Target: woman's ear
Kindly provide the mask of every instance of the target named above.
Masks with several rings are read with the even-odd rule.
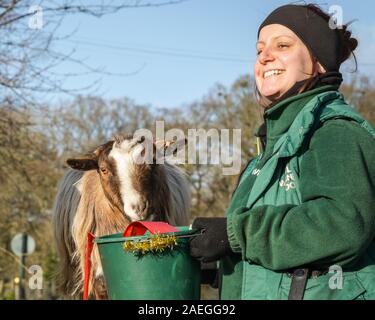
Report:
[[[318,58],[314,57],[311,53],[311,56],[313,64],[313,68],[312,75],[314,76],[326,73],[327,72],[326,70],[317,59]]]
[[[318,62],[316,62],[316,69],[318,73],[319,74],[323,74],[327,72],[325,68]]]

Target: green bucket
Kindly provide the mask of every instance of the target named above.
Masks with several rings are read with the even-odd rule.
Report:
[[[195,232],[186,227],[176,227],[181,231],[170,233],[162,234],[162,236],[172,235],[176,236],[177,244],[173,249],[167,249],[161,253],[155,253],[151,252],[140,255],[129,251],[125,251],[124,244],[127,241],[148,241],[151,235],[148,231],[144,236],[127,237],[123,237],[122,233],[105,236],[97,238],[94,241],[98,246],[109,298],[112,300],[200,300],[200,263],[189,255],[188,242],[190,237],[194,236]]]

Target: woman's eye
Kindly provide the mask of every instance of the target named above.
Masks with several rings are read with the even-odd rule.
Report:
[[[290,46],[288,44],[284,44],[280,43],[282,44],[278,44],[278,48],[282,49],[287,48]]]

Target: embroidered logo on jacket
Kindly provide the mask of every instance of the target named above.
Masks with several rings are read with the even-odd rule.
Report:
[[[280,181],[279,185],[287,191],[291,190],[296,188],[295,179],[295,178],[292,172],[288,167],[288,165],[287,164],[285,171],[285,178]]]
[[[260,170],[259,169],[255,169],[252,171],[252,175],[254,175],[258,176],[260,172]]]

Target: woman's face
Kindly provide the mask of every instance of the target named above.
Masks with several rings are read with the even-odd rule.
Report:
[[[297,82],[312,77],[315,69],[313,65],[313,60],[307,48],[299,38],[288,28],[278,24],[271,24],[262,28],[259,35],[259,39],[256,45],[257,53],[257,59],[254,68],[255,81],[258,89],[261,94],[272,102],[276,100],[286,92]]]

